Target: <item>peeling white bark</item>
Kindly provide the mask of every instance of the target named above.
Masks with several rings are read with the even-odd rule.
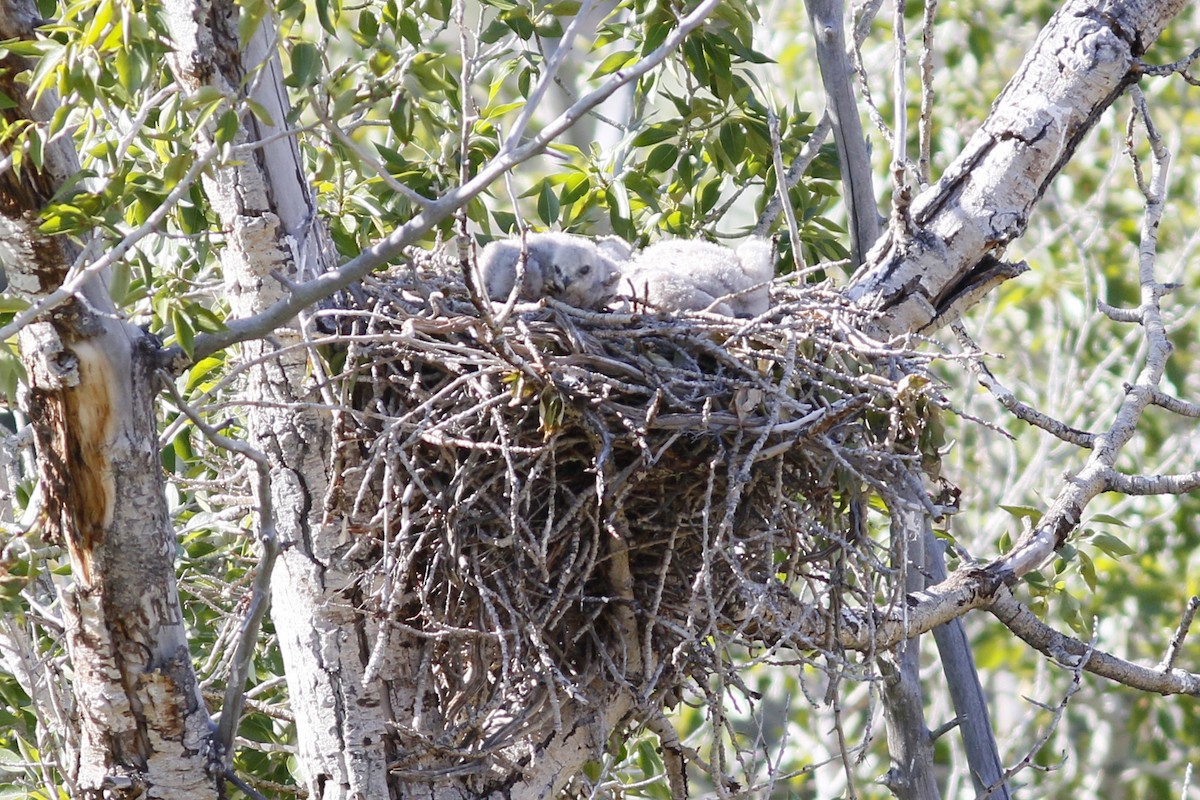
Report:
[[[18,339],[30,382],[22,399],[34,431],[47,532],[68,554],[72,574],[59,591],[72,676],[73,706],[42,708],[42,717],[77,728],[58,732],[69,745],[59,764],[73,792],[83,796],[172,798],[217,796],[207,772],[210,723],[192,668],[174,577],[175,543],[167,509],[154,417],[155,347],[142,331],[118,319],[100,276],[95,276],[81,289],[87,303],[73,297],[50,319],[27,325]],[[14,287],[34,302],[58,289],[77,251],[63,237],[46,238],[37,231],[37,215],[54,190],[80,169],[69,138],[62,138],[46,152],[45,170],[5,170],[0,189],[0,238]],[[25,86],[10,82],[22,66],[11,55],[4,65],[4,92],[17,101],[16,113],[35,121],[48,121],[57,101],[51,92],[32,104]],[[7,0],[0,4],[0,38],[29,38],[37,13],[32,3]]]
[[[345,542],[339,525],[322,523],[322,504],[328,481],[325,459],[330,449],[329,415],[294,405],[314,393],[305,351],[300,348],[250,371],[247,399],[264,402],[249,413],[254,444],[272,461],[271,484],[281,551],[272,581],[272,615],[284,659],[298,735],[300,766],[313,799],[389,797],[386,749],[390,714],[383,682],[365,680],[367,661],[362,618],[349,598],[358,572],[339,561]],[[254,157],[216,171],[204,181],[205,190],[229,234],[221,262],[234,316],[249,317],[285,297],[287,288],[273,275],[310,276],[334,265],[321,263],[320,230],[295,139],[278,135],[288,111],[272,21],[268,15],[244,49],[236,39],[237,6],[231,3],[176,0],[166,3],[176,54],[171,61],[179,82],[191,87],[215,85],[236,103],[245,65],[263,65],[249,83],[254,97],[273,117],[269,126],[244,111],[240,143],[261,142]],[[270,345],[257,339],[243,345],[246,359],[268,356]],[[300,342],[299,330],[290,326],[276,331],[273,339],[284,345]]]
[[[987,270],[1002,256],[1005,247],[1024,232],[1031,213],[1049,184],[1102,113],[1138,77],[1137,60],[1174,16],[1186,6],[1186,0],[1069,0],[1049,21],[1014,77],[994,104],[992,113],[940,179],[915,200],[908,229],[892,228],[868,256],[866,267],[853,277],[848,293],[859,304],[881,313],[876,333],[886,336],[920,331],[943,322],[942,315],[962,311],[958,298],[994,275]]]

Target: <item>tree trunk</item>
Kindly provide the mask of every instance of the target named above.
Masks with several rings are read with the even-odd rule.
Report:
[[[892,766],[883,780],[899,800],[940,800],[940,793],[934,772],[932,736],[925,721],[923,695],[920,679],[920,638],[918,634],[901,643],[892,655],[881,663],[884,679],[882,696]],[[925,508],[915,502],[912,506],[897,498],[890,506],[893,560],[903,572],[906,593],[921,591],[925,586]]]
[[[71,569],[70,581],[58,587],[73,678],[70,720],[79,730],[58,732],[71,747],[59,763],[74,794],[81,797],[209,797],[217,794],[206,772],[210,724],[191,664],[174,575],[175,542],[166,503],[154,415],[156,344],[141,330],[118,319],[100,275],[92,277],[74,297],[20,331],[20,349],[30,382],[22,400],[33,426],[47,538],[66,549]],[[79,163],[67,138],[48,151],[44,169],[6,170],[0,188],[0,242],[11,287],[34,304],[61,287],[78,252],[65,236],[51,237],[38,232],[39,212],[65,180],[79,172]],[[1,90],[18,104],[4,112],[8,118],[47,122],[58,102],[48,91],[35,106],[30,99],[30,88],[12,80],[29,65],[9,54],[3,65]],[[7,0],[0,7],[0,38],[30,38],[38,16],[32,3]]]
[[[351,543],[337,520],[324,518],[331,441],[329,416],[303,401],[322,401],[310,377],[310,365],[298,323],[274,331],[271,342],[255,338],[242,346],[242,358],[253,363],[245,391],[252,443],[270,459],[272,494],[281,549],[272,584],[272,616],[282,650],[299,741],[299,763],[311,798],[387,797],[388,725],[394,715],[382,681],[367,679],[368,634],[357,604],[356,582],[365,566],[342,558]],[[323,227],[318,221],[294,136],[278,137],[289,111],[271,15],[267,15],[244,46],[238,39],[238,5],[222,0],[210,3],[173,0],[167,4],[175,53],[170,63],[179,83],[192,90],[211,84],[230,97],[244,124],[235,145],[255,145],[239,163],[214,169],[202,185],[230,235],[221,260],[234,318],[245,318],[261,311],[286,294],[278,276],[310,276],[332,266]],[[249,83],[255,101],[271,113],[273,125],[254,118],[240,94]],[[257,79],[245,81],[245,65],[265,64]],[[416,666],[401,663],[400,675]],[[278,347],[285,351],[275,358],[269,356]]]

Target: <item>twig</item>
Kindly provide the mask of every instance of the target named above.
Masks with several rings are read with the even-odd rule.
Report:
[[[1073,659],[1073,676],[1071,684],[1059,703],[1051,709],[1038,703],[1044,709],[1052,711],[1052,719],[1020,761],[1005,771],[1001,784],[1009,783],[1013,777],[1030,767],[1040,771],[1049,771],[1057,768],[1057,765],[1045,766],[1035,764],[1033,759],[1045,746],[1061,721],[1071,698],[1081,689],[1083,672],[1092,655],[1092,646],[1090,643],[1083,654]],[[978,798],[988,798],[999,786],[990,786],[979,794]]]
[[[233,757],[233,744],[245,697],[245,687],[262,623],[269,603],[271,574],[279,549],[271,492],[270,463],[266,456],[245,442],[229,439],[207,424],[175,389],[173,381],[165,373],[161,373],[162,383],[179,408],[193,423],[202,434],[216,445],[241,455],[255,464],[258,479],[254,484],[254,492],[258,507],[258,528],[256,536],[262,551],[252,587],[250,599],[228,675],[224,701],[214,736],[217,757],[227,766]]]
[[[768,109],[768,123],[771,139],[772,161],[775,172],[777,196],[784,213],[792,249],[794,269],[798,272],[803,272],[807,266],[803,253],[803,243],[801,239],[799,226],[796,218],[795,211],[790,202],[784,172],[780,141],[779,121],[773,109]]]
[[[1163,669],[1159,666],[1146,666],[1131,662],[1095,648],[1084,642],[1059,632],[1043,622],[1014,598],[1009,591],[1004,590],[997,597],[988,610],[1009,629],[1033,648],[1061,663],[1067,663],[1092,653],[1083,666],[1088,672],[1141,691],[1166,695],[1181,694],[1200,697],[1200,675],[1173,668]]]
[[[1152,65],[1141,62],[1137,63],[1141,74],[1155,76],[1163,76],[1178,73],[1191,85],[1200,85],[1200,79],[1190,73],[1190,68],[1200,57],[1200,47],[1187,56],[1174,62],[1163,65]]]
[[[828,111],[826,110],[788,170],[783,181],[785,196],[787,191],[796,186],[806,170],[818,154],[832,128],[832,120]],[[753,235],[764,238],[769,235],[774,222],[785,205],[786,199],[777,194],[769,199],[753,230]]]
[[[1173,670],[1195,615],[1200,606],[1200,597],[1192,596],[1189,601],[1182,615],[1180,623],[1164,657],[1158,666],[1159,670],[1164,671]]]
[[[56,289],[14,316],[11,322],[0,328],[0,340],[7,340],[40,315],[60,305],[76,295],[94,277],[122,259],[132,247],[156,229],[182,198],[189,192],[192,185],[203,170],[218,154],[218,146],[210,145],[192,164],[186,173],[140,226],[123,237],[121,241],[106,250],[105,254],[91,263],[76,271]]]
[[[934,97],[933,80],[933,54],[934,24],[938,6],[938,0],[925,0],[922,22],[922,49],[919,63],[921,83],[921,104],[919,126],[918,178],[923,187],[931,183],[932,122]]]
[[[1080,447],[1090,449],[1094,446],[1095,434],[1080,430],[1064,423],[1048,415],[1017,399],[1012,391],[1000,383],[981,358],[979,349],[959,320],[950,325],[968,356],[968,366],[976,376],[980,384],[989,391],[999,404],[1019,419],[1052,435],[1061,440]]]

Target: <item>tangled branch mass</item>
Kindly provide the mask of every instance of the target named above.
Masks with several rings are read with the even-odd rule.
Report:
[[[515,306],[505,319],[501,306],[471,298],[457,264],[426,262],[368,280],[352,306],[326,312],[348,343],[335,381],[344,401],[329,508],[355,521],[346,558],[366,568],[356,603],[380,628],[371,668],[387,676],[389,629],[426,641],[424,690],[437,694],[443,719],[413,723],[413,732],[463,762],[477,761],[537,726],[560,726],[558,697],[597,701],[602,686],[627,686],[643,704],[670,705],[717,673],[732,675],[730,648],[842,662],[835,644],[760,628],[761,615],[746,613],[783,591],[835,623],[839,608],[888,606],[903,597],[902,559],[868,529],[863,512],[871,497],[886,503],[904,491],[904,476],[935,463],[941,435],[928,356],[871,342],[855,332],[858,313],[827,285],[793,285],[786,276],[775,282],[771,311],[751,321],[700,313],[675,314],[586,312],[553,301]]]

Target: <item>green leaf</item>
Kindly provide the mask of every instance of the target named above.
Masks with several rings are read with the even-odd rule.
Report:
[[[647,27],[644,40],[641,49],[642,56],[649,54],[662,45],[675,26],[671,24],[662,21],[652,23]]]
[[[745,45],[730,29],[719,29],[716,34],[741,60],[751,63],[759,64],[774,63],[774,60],[754,49]]]
[[[1119,558],[1131,555],[1137,551],[1122,540],[1113,535],[1101,532],[1093,532],[1088,539],[1091,543],[1107,554],[1115,558]]]
[[[45,42],[36,40],[16,40],[4,43],[0,48],[0,58],[10,55],[31,58],[35,58],[40,56],[45,52],[48,45]]]
[[[700,194],[699,204],[699,208],[702,213],[707,213],[714,208],[721,196],[722,180],[719,178],[713,178],[704,184]]]
[[[209,356],[196,363],[189,371],[186,386],[186,391],[190,392],[199,387],[206,391],[205,382],[218,380],[220,376],[220,369],[223,365],[223,359],[215,356]]]
[[[241,128],[240,116],[233,109],[228,109],[221,114],[214,132],[214,138],[217,143],[223,145],[232,143],[240,132]]]
[[[216,333],[226,330],[226,322],[211,310],[199,304],[193,303],[188,305],[188,313],[197,330],[209,333]]]
[[[189,359],[193,358],[194,350],[194,339],[195,331],[191,320],[183,310],[178,308],[172,308],[170,312],[170,318],[177,342]]]
[[[1125,521],[1109,514],[1102,513],[1093,515],[1089,518],[1088,523],[1103,523],[1128,528],[1129,526]]]
[[[363,43],[367,45],[374,44],[378,37],[379,29],[379,23],[377,17],[366,8],[360,12],[358,23],[358,30]]]
[[[132,281],[131,269],[128,261],[123,259],[116,262],[110,271],[109,292],[113,300],[119,307],[126,303]]]
[[[551,225],[559,219],[560,202],[549,181],[544,181],[538,196],[537,208],[539,219],[547,225]]]
[[[564,205],[572,204],[586,196],[590,188],[590,181],[588,177],[585,173],[579,173],[569,177],[564,183],[560,201]]]
[[[513,110],[524,107],[528,104],[525,100],[515,100],[515,101],[488,106],[481,112],[481,119],[494,119],[503,115]]]
[[[1039,509],[1027,506],[1013,505],[1005,505],[1001,504],[999,507],[1018,519],[1030,519],[1035,526],[1041,519],[1044,513]]]
[[[739,123],[727,122],[720,127],[719,138],[722,149],[733,165],[738,164],[743,161],[746,139],[745,133]]]
[[[1080,573],[1088,587],[1095,593],[1098,582],[1094,561],[1085,553],[1081,551],[1077,553]]]
[[[397,33],[406,41],[414,47],[418,47],[422,46],[422,42],[419,27],[415,18],[410,14],[405,13],[401,15],[397,23]]]
[[[660,123],[649,127],[639,133],[633,140],[632,144],[637,147],[643,147],[659,143],[676,136],[679,129],[678,122],[673,122],[669,123]]]
[[[240,41],[244,43],[250,41],[260,28],[263,20],[274,7],[265,0],[240,0],[241,13],[238,20],[238,29]]]
[[[654,148],[650,153],[646,161],[646,171],[654,173],[660,173],[665,172],[671,168],[678,159],[679,153],[679,149],[675,145],[663,143]]]
[[[257,120],[265,125],[270,126],[276,124],[267,108],[261,103],[251,98],[244,98],[243,102]]]
[[[1038,570],[1034,570],[1024,575],[1024,580],[1029,584],[1032,589],[1039,590],[1043,593],[1049,591],[1051,587],[1044,576]]]
[[[314,0],[319,22],[322,28],[332,36],[337,36],[337,31],[335,23],[340,18],[342,9],[341,0]]]
[[[479,35],[479,42],[486,44],[494,44],[509,35],[512,30],[504,22],[499,19],[494,19],[488,25]]]
[[[85,48],[94,46],[100,39],[114,18],[114,5],[112,0],[101,0],[80,42],[80,46]]]
[[[594,72],[591,74],[590,78],[594,79],[617,72],[628,64],[636,60],[638,55],[633,51],[618,51],[611,54],[604,58]]]
[[[292,72],[285,83],[293,88],[305,88],[314,84],[320,65],[320,56],[315,45],[308,42],[298,42],[293,47],[291,53],[291,60]]]
[[[546,389],[541,394],[539,401],[539,410],[540,426],[544,439],[548,440],[560,430],[562,425],[564,408],[562,397],[550,389]]]

